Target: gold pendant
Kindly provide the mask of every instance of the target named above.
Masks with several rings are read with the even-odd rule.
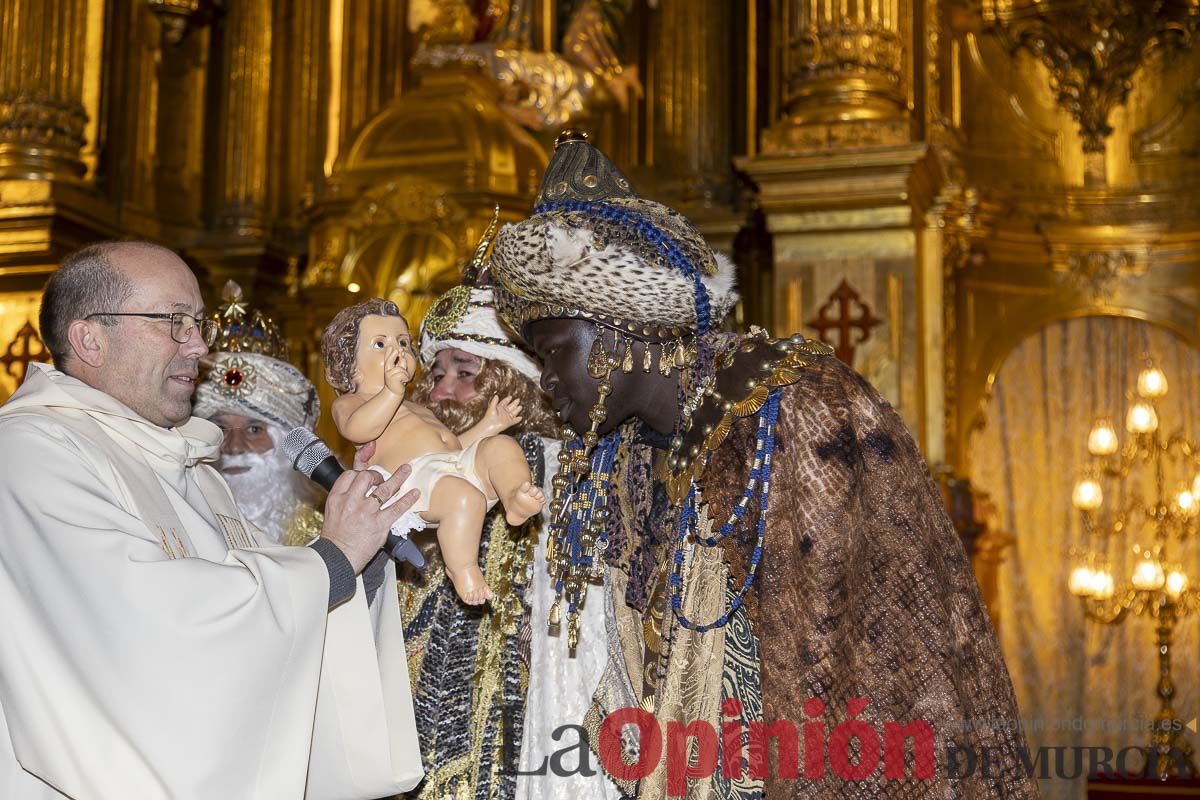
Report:
[[[588,358],[587,365],[588,372],[591,377],[598,379],[605,377],[609,372],[609,357],[602,340],[602,336],[598,330],[597,335],[594,341]]]
[[[579,630],[578,613],[576,612],[568,615],[568,646],[569,650],[575,650],[578,643]]]
[[[622,361],[622,371],[627,374],[632,372],[633,368],[632,342],[628,337],[625,341],[624,355]]]
[[[652,368],[651,359],[651,347],[649,342],[643,342],[643,350],[642,371],[645,373],[650,373]]]
[[[660,346],[659,359],[659,371],[662,376],[666,377],[670,375],[671,367],[671,361],[668,356],[667,349],[667,343],[662,343]]]
[[[676,368],[681,369],[689,366],[694,362],[695,354],[690,345],[684,345],[682,341],[678,341],[675,348],[673,361]]]

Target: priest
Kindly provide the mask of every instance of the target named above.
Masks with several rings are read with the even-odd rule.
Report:
[[[227,486],[211,465],[222,439],[218,427],[190,415],[199,362],[215,338],[195,277],[173,252],[149,243],[123,242],[91,246],[67,257],[45,288],[40,327],[55,365],[33,365],[25,382],[0,412],[0,609],[0,797],[27,800],[210,800],[214,798],[375,798],[406,790],[422,777],[392,566],[386,563],[375,587],[358,578],[377,556],[390,526],[416,499],[407,495],[385,511],[381,507],[408,475],[405,467],[385,483],[358,469],[343,474],[329,494],[321,535],[308,547],[265,546],[237,509]]]

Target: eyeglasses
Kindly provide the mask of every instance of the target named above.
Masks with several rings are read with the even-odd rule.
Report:
[[[85,316],[85,320],[100,316],[124,317],[139,317],[143,318],[169,320],[171,324],[171,336],[174,341],[181,344],[187,343],[193,331],[199,327],[201,337],[207,347],[211,347],[216,341],[219,331],[219,327],[216,320],[206,318],[200,319],[184,312],[164,313],[117,312],[98,312]]]

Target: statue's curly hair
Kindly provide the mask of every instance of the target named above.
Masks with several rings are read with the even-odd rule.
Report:
[[[527,432],[550,438],[558,438],[561,424],[548,397],[535,382],[502,360],[484,358],[474,382],[478,397],[464,403],[452,401],[430,402],[429,397],[433,384],[431,370],[427,369],[410,390],[410,400],[431,409],[441,422],[456,434],[461,434],[481,419],[494,395],[514,397],[522,403],[522,421],[505,433],[513,435]]]
[[[395,302],[375,297],[345,308],[338,313],[325,329],[321,341],[321,354],[327,382],[341,395],[355,390],[353,375],[355,371],[360,322],[367,316],[386,316],[403,317]]]

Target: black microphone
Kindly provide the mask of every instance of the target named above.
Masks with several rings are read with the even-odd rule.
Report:
[[[284,454],[295,469],[329,491],[337,479],[345,470],[327,445],[311,431],[302,427],[296,427],[286,435],[282,444]],[[409,562],[422,569],[426,562],[418,547],[408,538],[389,533],[384,549],[396,560]]]

